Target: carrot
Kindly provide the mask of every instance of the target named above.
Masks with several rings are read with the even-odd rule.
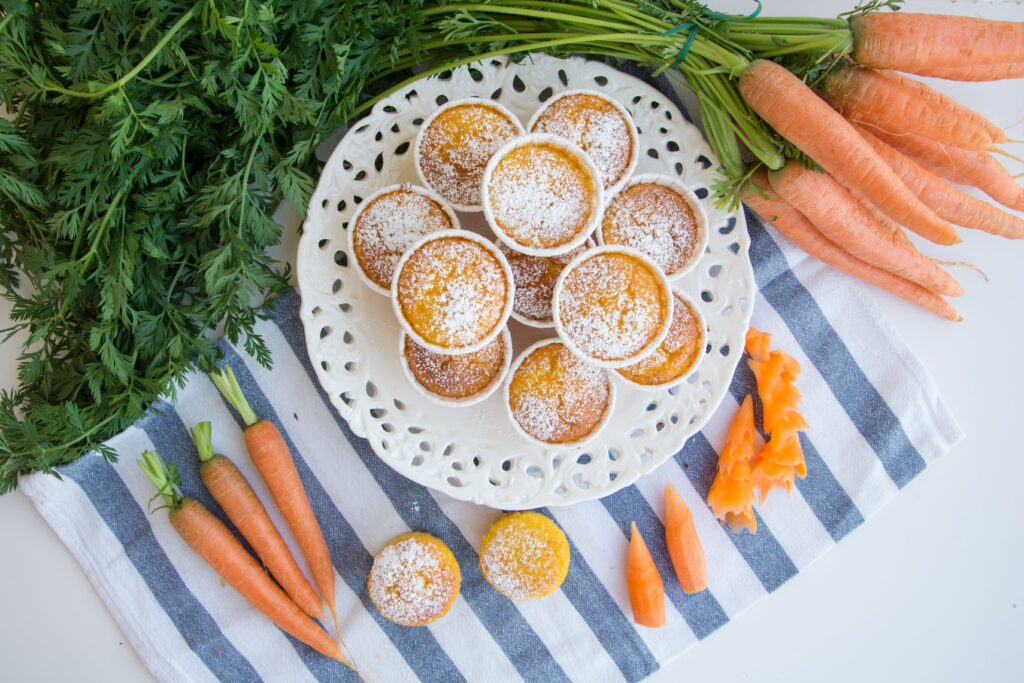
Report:
[[[960,16],[895,12],[870,12],[849,20],[853,39],[853,58],[858,64],[913,73],[930,66],[949,66],[1002,63],[1024,61],[1024,22],[999,21]]]
[[[951,80],[977,82],[1024,78],[1024,61],[986,64],[935,66],[924,66],[916,70],[917,75],[946,79]]]
[[[802,214],[771,191],[766,171],[761,166],[744,188],[742,198],[745,203],[771,223],[776,229],[811,255],[834,268],[891,293],[947,319],[956,321],[963,320],[953,307],[942,297],[910,281],[858,259],[828,239]]]
[[[321,653],[348,665],[337,643],[297,605],[286,594],[266,573],[226,526],[196,499],[181,494],[177,469],[167,465],[157,453],[147,450],[138,463],[157,488],[169,511],[168,516],[170,523],[184,541],[222,578],[282,630]]]
[[[744,527],[752,533],[756,533],[757,525],[753,511],[754,493],[751,479],[750,462],[754,455],[754,421],[751,395],[747,395],[733,419],[727,434],[725,443],[719,455],[717,473],[708,494],[707,502],[718,520],[726,522],[736,534]]]
[[[802,213],[831,240],[841,245],[854,256],[941,294],[955,296],[963,294],[962,287],[947,273],[913,247],[903,243],[894,235],[878,224],[845,190],[840,184],[826,174],[806,169],[798,161],[790,160],[781,170],[769,172],[768,177],[772,187],[790,204]]]
[[[225,366],[220,372],[211,374],[211,378],[229,403],[237,410],[247,425],[244,433],[245,443],[251,459],[259,472],[287,523],[292,530],[306,558],[318,588],[329,607],[338,633],[335,600],[334,571],[329,551],[286,443],[276,425],[257,416],[248,403],[230,366]]]
[[[987,128],[966,117],[943,102],[923,97],[914,89],[865,67],[850,66],[829,72],[822,82],[825,99],[838,111],[853,122],[863,122],[892,131],[911,132],[968,149],[990,149],[995,142]]]
[[[1014,239],[1024,238],[1024,220],[1000,210],[991,204],[978,199],[955,188],[902,153],[879,139],[868,128],[858,127],[865,139],[918,197],[938,215],[951,223]]]
[[[893,236],[895,243],[904,247],[916,249],[903,228],[884,213],[856,188],[845,186],[844,187],[849,194],[867,214],[889,233]]]
[[[899,150],[923,167],[941,177],[954,182],[978,188],[1003,205],[1024,212],[1024,188],[1016,182],[1013,176],[989,153],[963,149],[950,145],[946,145],[911,133],[897,134],[871,127],[871,132],[882,141]]]
[[[771,435],[799,431],[807,428],[807,424],[798,407],[801,396],[794,383],[802,370],[797,361],[787,354],[779,350],[772,350],[766,359],[748,359],[748,365],[756,377],[758,393],[761,398],[763,410],[762,420],[765,431]]]
[[[684,592],[690,594],[699,592],[708,587],[708,577],[706,561],[701,542],[697,534],[692,514],[676,489],[670,482],[666,482],[664,497],[665,503],[665,530],[666,544],[675,573]]]
[[[1007,142],[1008,137],[1003,129],[977,112],[963,105],[919,80],[892,70],[877,69],[875,73],[898,84],[940,107],[950,110],[963,119],[969,121],[974,125],[982,128],[986,131],[995,143]]]
[[[745,101],[778,133],[801,150],[844,185],[856,188],[882,211],[898,223],[933,241],[943,244],[952,244],[958,240],[954,230],[926,207],[903,185],[892,171],[864,141],[850,123],[784,67],[767,60],[755,59],[739,79],[739,89]]]
[[[299,568],[285,542],[271,520],[265,508],[244,476],[233,462],[225,456],[213,453],[210,422],[201,422],[190,430],[201,460],[200,475],[205,485],[230,520],[248,542],[271,574],[294,602],[313,618],[323,617],[322,602]]]
[[[626,572],[627,589],[635,623],[652,628],[664,627],[666,621],[664,591],[662,580],[651,555],[635,524],[632,522]]]
[[[752,358],[762,360],[767,358],[770,351],[771,334],[758,330],[753,327],[749,327],[745,337],[745,349]],[[765,181],[766,183],[766,176],[764,176]]]

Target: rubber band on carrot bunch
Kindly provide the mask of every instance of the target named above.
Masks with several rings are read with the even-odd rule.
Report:
[[[750,327],[747,336],[746,348],[751,357],[748,364],[756,378],[757,388],[763,406],[763,424],[768,440],[752,461],[751,472],[752,486],[758,490],[761,504],[773,488],[784,488],[790,493],[796,477],[806,477],[806,464],[799,438],[799,432],[807,428],[806,420],[799,411],[800,393],[794,384],[801,371],[799,363],[783,351],[770,349],[770,335]]]

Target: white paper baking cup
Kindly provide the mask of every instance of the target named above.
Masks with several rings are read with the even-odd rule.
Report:
[[[557,280],[553,294],[552,311],[555,329],[560,339],[575,353],[586,360],[602,367],[613,369],[633,364],[651,354],[665,338],[669,329],[673,312],[673,300],[671,287],[663,271],[652,259],[635,249],[617,245],[598,247],[584,252],[571,261],[562,272]],[[632,356],[622,359],[605,359],[596,357],[582,348],[567,332],[560,317],[561,309],[561,297],[566,277],[584,262],[592,258],[615,253],[630,256],[644,263],[656,276],[661,286],[668,304],[667,314],[654,338]]]
[[[390,296],[390,285],[385,289],[366,274],[356,254],[355,247],[355,233],[365,208],[382,195],[397,191],[402,191],[420,194],[436,202],[449,218],[453,229],[461,229],[461,224],[451,204],[433,190],[408,183],[388,185],[374,192],[362,201],[349,222],[347,233],[347,243],[348,253],[362,282],[372,290],[386,296]]]
[[[616,398],[616,384],[607,370],[601,369],[608,383],[608,402],[602,418],[588,434],[573,442],[551,442],[540,439],[526,431],[520,424],[513,414],[510,403],[510,386],[515,373],[526,357],[538,349],[551,344],[563,344],[562,340],[556,337],[552,337],[538,341],[523,350],[512,363],[503,385],[503,398],[506,413],[516,432],[530,442],[546,447],[577,447],[583,445],[598,435],[608,423],[614,410]]]
[[[601,99],[614,107],[624,119],[631,144],[630,156],[626,166],[621,173],[609,186],[604,188],[605,196],[615,193],[627,182],[637,165],[639,157],[639,138],[637,128],[632,116],[620,102],[604,93],[596,91],[583,89],[575,89],[561,92],[547,100],[532,116],[526,126],[526,130],[531,133],[535,133],[535,127],[541,116],[558,100],[577,95],[586,95]],[[574,144],[580,145],[576,140],[570,140]]]
[[[528,134],[512,140],[507,143],[492,156],[484,172],[481,189],[481,194],[484,216],[495,235],[510,248],[521,253],[536,256],[551,256],[564,254],[583,244],[601,222],[604,195],[600,175],[590,158],[577,146],[558,136],[547,134]],[[591,197],[589,218],[572,239],[558,246],[546,248],[538,248],[520,244],[510,237],[497,223],[490,200],[490,181],[497,165],[503,157],[517,148],[528,145],[545,145],[558,148],[578,160],[587,173],[594,190]]]
[[[499,337],[502,342],[504,349],[503,361],[501,369],[491,382],[482,390],[469,396],[458,398],[447,397],[430,391],[419,382],[409,365],[408,359],[405,353],[405,341],[410,339],[406,333],[401,334],[399,341],[399,356],[402,360],[402,367],[406,377],[417,391],[432,401],[440,405],[461,407],[471,405],[482,401],[491,395],[504,381],[508,373],[512,361],[513,349],[511,335],[507,327],[502,328]]]
[[[691,258],[674,271],[665,273],[670,280],[677,280],[692,270],[704,255],[708,244],[708,222],[706,213],[700,200],[684,183],[667,175],[654,173],[636,174],[631,178],[613,195],[609,195],[604,206],[604,214],[618,196],[631,187],[640,184],[656,184],[670,188],[681,196],[693,212],[696,225],[696,244]],[[597,228],[596,235],[600,245],[618,244],[605,241],[603,232],[604,220],[602,215],[602,221]],[[653,254],[646,254],[652,258],[658,258]]]
[[[467,104],[472,104],[488,107],[505,116],[517,129],[517,134],[514,138],[523,135],[525,131],[519,118],[504,106],[492,100],[476,97],[453,99],[433,111],[422,123],[414,141],[413,150],[414,163],[418,177],[423,185],[434,189],[423,172],[421,164],[421,140],[431,124],[442,112],[455,107]],[[478,212],[482,210],[482,204],[463,204],[449,201],[456,211],[471,212]]]
[[[513,309],[511,313],[511,318],[527,326],[540,329],[553,328],[554,324],[552,317],[541,320],[530,318],[518,313],[513,304]],[[586,249],[591,249],[596,247],[596,243],[592,238],[588,238],[582,246]],[[514,251],[503,242],[496,239],[495,242],[500,247],[508,248],[510,251]],[[523,254],[525,258],[553,258],[551,257],[540,257]],[[520,294],[521,288],[517,282],[516,294]],[[513,277],[515,276],[513,271]]]
[[[449,230],[436,231],[425,236],[412,245],[402,256],[395,268],[395,273],[392,279],[391,298],[392,308],[402,328],[416,343],[434,352],[451,355],[470,353],[480,349],[496,337],[506,325],[514,302],[514,279],[507,260],[497,247],[485,238],[475,233],[461,229],[457,231]],[[446,347],[429,342],[413,329],[405,317],[398,300],[398,285],[400,273],[411,255],[427,243],[448,237],[465,239],[478,244],[495,256],[502,268],[506,282],[506,298],[499,321],[486,336],[468,345],[460,347]]]
[[[620,380],[627,383],[632,387],[645,391],[661,391],[682,384],[692,375],[706,355],[707,333],[706,321],[701,311],[692,298],[677,290],[673,290],[673,295],[687,303],[694,315],[700,335],[697,344],[698,352],[690,366],[686,368],[675,378],[659,384],[644,384],[636,382],[624,375],[622,371],[629,366],[624,366],[615,371]],[[673,317],[678,313],[678,301],[673,301]]]

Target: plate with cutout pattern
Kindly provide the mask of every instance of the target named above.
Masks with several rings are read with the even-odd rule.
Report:
[[[486,60],[417,82],[381,101],[343,137],[329,157],[315,188],[298,247],[296,265],[307,349],[320,384],[354,433],[367,439],[378,457],[407,478],[457,498],[509,511],[565,504],[603,497],[631,483],[672,457],[706,422],[725,395],[741,354],[754,300],[755,286],[743,211],[718,209],[709,200],[718,162],[698,128],[687,121],[672,101],[648,84],[600,62],[533,55],[517,63],[501,59]],[[658,392],[642,391],[616,377],[617,402],[607,427],[594,439],[577,448],[544,447],[526,442],[511,426],[499,392],[472,406],[456,407],[435,404],[411,386],[402,369],[398,350],[401,330],[388,299],[362,283],[346,250],[348,222],[360,202],[377,188],[403,182],[418,183],[411,151],[422,120],[448,99],[478,96],[500,102],[525,122],[552,94],[571,89],[599,90],[616,99],[629,110],[638,127],[641,150],[636,173],[657,172],[679,178],[700,197],[709,218],[709,244],[697,267],[673,285],[696,302],[707,323],[707,345],[702,360],[682,385]],[[530,328],[513,321],[510,325],[516,353],[555,331]],[[481,213],[459,213],[463,227],[493,238]],[[337,476],[345,476],[342,462]]]

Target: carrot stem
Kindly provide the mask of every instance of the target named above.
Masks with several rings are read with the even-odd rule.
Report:
[[[230,366],[224,366],[220,371],[211,373],[210,378],[224,397],[238,412],[249,428],[260,420],[247,401],[234,373]]]
[[[190,430],[192,437],[197,448],[200,460],[205,463],[211,461],[215,456],[212,446],[211,431],[211,425],[209,421],[204,421],[193,426]]]

